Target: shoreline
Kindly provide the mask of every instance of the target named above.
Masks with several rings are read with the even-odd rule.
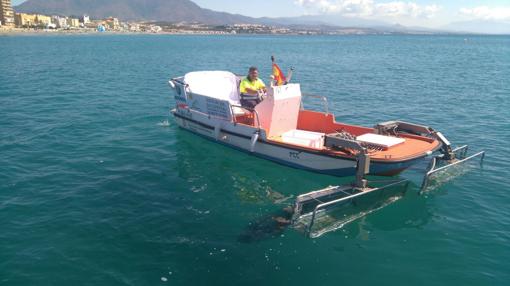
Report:
[[[118,35],[231,35],[227,33],[202,33],[198,32],[194,33],[190,33],[168,32],[163,31],[155,33],[153,32],[131,31],[111,31],[99,32],[95,29],[86,29],[64,30],[38,29],[31,29],[11,28],[7,29],[3,28],[0,28],[0,36],[14,36],[21,35],[32,36],[55,35]]]
[[[0,36],[44,36],[57,35],[61,36],[78,35],[160,35],[174,35],[219,36],[270,36],[381,36],[396,35],[419,36],[510,36],[510,34],[487,34],[465,33],[383,33],[349,33],[327,34],[310,34],[288,33],[230,33],[219,31],[188,31],[190,30],[176,31],[146,32],[138,31],[111,31],[99,32],[95,29],[78,29],[66,30],[58,29],[54,30],[50,29],[35,29],[13,28],[5,28],[0,26]]]

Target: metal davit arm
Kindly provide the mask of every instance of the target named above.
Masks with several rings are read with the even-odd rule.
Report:
[[[376,125],[375,129],[379,134],[384,135],[388,134],[398,136],[398,132],[408,133],[416,135],[429,137],[440,142],[441,144],[440,154],[433,157],[423,178],[419,193],[423,193],[429,185],[430,178],[434,174],[448,169],[452,167],[471,160],[478,157],[480,158],[480,163],[482,163],[485,155],[485,151],[481,151],[472,155],[467,156],[468,145],[453,148],[451,143],[441,132],[437,131],[430,127],[422,125],[399,121],[388,121]]]
[[[357,151],[356,158],[357,163],[356,170],[356,179],[354,183],[355,187],[361,189],[366,187],[367,181],[365,177],[370,171],[370,158],[367,151],[367,148],[363,147],[358,141],[334,136],[326,135],[326,145],[330,147],[345,149],[349,149]]]
[[[455,158],[456,152],[452,150],[452,146],[450,142],[441,132],[437,131],[432,128],[428,126],[411,123],[400,121],[387,121],[389,122],[378,123],[374,128],[378,134],[385,135],[389,134],[398,135],[398,132],[408,133],[421,136],[429,137],[441,142],[441,151],[443,154],[444,159],[451,160]]]

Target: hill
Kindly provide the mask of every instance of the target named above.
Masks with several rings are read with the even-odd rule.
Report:
[[[444,29],[452,31],[468,33],[493,34],[504,34],[506,35],[510,34],[510,21],[481,20],[472,20],[474,21],[455,22],[443,27]]]
[[[81,15],[85,14],[89,15],[93,18],[117,17],[123,20],[132,21],[140,21],[144,20],[151,21],[182,22],[198,22],[208,24],[258,23],[256,19],[245,16],[210,10],[202,8],[190,0],[29,0],[13,8],[18,12],[64,15]]]

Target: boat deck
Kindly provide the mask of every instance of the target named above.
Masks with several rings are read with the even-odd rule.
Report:
[[[437,140],[431,138],[408,134],[404,134],[401,138],[405,138],[405,142],[385,149],[380,148],[376,149],[369,149],[369,155],[372,160],[393,162],[398,161],[403,161],[423,156],[428,152],[434,151],[440,147],[441,143]],[[297,129],[302,130],[327,134],[339,132],[347,132],[354,136],[358,136],[369,133],[373,133],[374,129],[370,128],[340,123],[336,122],[333,115],[309,110],[301,110],[299,114]],[[292,144],[288,143],[280,136],[268,138],[268,141],[287,146],[296,147],[314,151],[324,152],[328,154],[343,157],[352,157],[355,155],[347,150],[336,150],[326,147],[314,148],[314,147]],[[252,114],[236,115],[236,123],[243,124],[255,127],[255,116]]]

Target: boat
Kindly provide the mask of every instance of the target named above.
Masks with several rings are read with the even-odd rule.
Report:
[[[299,83],[288,83],[281,85],[271,84],[268,88],[263,100],[253,108],[241,105],[239,87],[242,77],[227,71],[194,71],[168,81],[175,94],[175,108],[171,111],[177,124],[184,129],[213,141],[280,164],[319,173],[342,177],[355,176],[355,182],[349,186],[330,187],[302,195],[297,198],[295,208],[297,214],[304,209],[304,205],[312,201],[316,202],[312,216],[320,209],[331,204],[345,201],[404,181],[392,182],[381,188],[370,187],[366,175],[394,176],[428,157],[431,162],[423,181],[422,189],[427,187],[430,176],[437,171],[483,155],[483,151],[467,157],[467,145],[455,149],[443,134],[428,126],[395,120],[386,122],[377,123],[372,127],[359,126],[336,121],[334,115],[329,112],[326,97],[302,93]],[[303,101],[306,97],[324,103],[324,111],[304,109]],[[324,197],[333,198],[325,204]],[[438,162],[446,162],[443,166]]]

